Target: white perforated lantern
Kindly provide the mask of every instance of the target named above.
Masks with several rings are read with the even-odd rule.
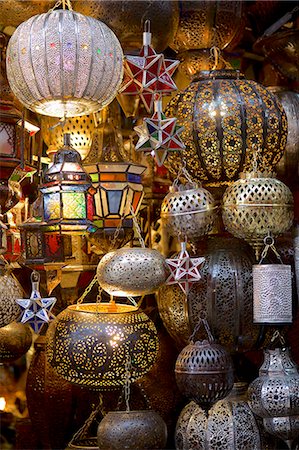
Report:
[[[7,50],[7,75],[12,90],[16,97],[29,109],[41,114],[57,117],[71,117],[88,114],[100,110],[114,99],[122,79],[123,69],[123,53],[117,37],[104,23],[90,17],[68,10],[57,10],[34,16],[19,26],[11,38]]]

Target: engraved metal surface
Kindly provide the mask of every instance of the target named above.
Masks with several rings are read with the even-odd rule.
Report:
[[[268,433],[272,434],[285,441],[291,441],[299,437],[299,415],[293,415],[295,416],[283,417],[279,417],[269,418],[263,419],[263,423],[264,427]]]
[[[115,96],[122,80],[123,68],[123,55],[121,47],[117,38],[107,26],[99,21],[68,10],[56,10],[48,13],[35,16],[20,25],[10,39],[7,49],[7,76],[12,90],[16,97],[29,109],[41,114],[57,117],[70,117],[88,114],[99,110],[110,103]]]
[[[281,323],[292,323],[292,274],[290,265],[276,264],[270,264],[266,265],[262,264],[253,266],[253,287],[254,309],[254,323],[266,323],[270,324]]]
[[[297,291],[298,301],[299,299],[299,236],[296,236],[294,239],[294,246],[295,254],[294,256],[295,262],[296,282]]]
[[[5,326],[17,319],[21,312],[19,307],[16,302],[16,299],[23,297],[23,292],[20,285],[14,277],[10,274],[0,275],[0,328]]]
[[[25,354],[29,349],[31,345],[32,339],[32,334],[29,327],[20,323],[12,322],[4,327],[0,328],[0,363],[4,363],[11,362],[16,360]]]
[[[135,247],[137,248],[124,248],[108,253],[103,257],[98,265],[97,272],[98,282],[102,289],[114,296],[137,296],[154,292],[165,283],[168,273],[168,269],[164,258],[157,250]]]

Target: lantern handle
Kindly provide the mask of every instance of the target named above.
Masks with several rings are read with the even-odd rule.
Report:
[[[214,338],[212,334],[208,323],[206,319],[206,318],[201,317],[196,325],[192,334],[189,339],[189,343],[194,344],[194,340],[195,336],[201,327],[202,326],[203,326],[207,335],[208,339],[208,340],[210,343],[214,342]]]
[[[265,235],[265,237],[263,241],[265,246],[262,252],[259,264],[260,265],[267,255],[270,248],[275,255],[280,263],[280,264],[284,264],[283,263],[282,259],[274,244],[275,241],[273,237],[269,231],[266,237]]]

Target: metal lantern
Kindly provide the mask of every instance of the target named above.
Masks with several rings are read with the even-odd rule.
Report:
[[[287,137],[287,119],[282,107],[277,98],[263,86],[251,80],[246,80],[239,71],[231,70],[202,71],[197,79],[188,86],[183,93],[176,95],[169,103],[165,113],[171,117],[176,117],[179,124],[185,127],[181,135],[182,140],[186,147],[182,152],[182,156],[186,163],[186,168],[193,178],[206,184],[227,183],[237,178],[240,171],[249,169],[253,157],[254,147],[262,148],[263,170],[271,170],[280,159],[285,148]],[[181,155],[170,154],[166,164],[173,173],[177,173],[181,162]]]
[[[31,345],[32,341],[32,334],[29,327],[20,323],[13,322],[1,328],[0,329],[0,363],[6,363],[14,361],[18,359],[26,353],[29,349]]]
[[[56,371],[68,381],[81,385],[94,388],[116,388],[123,385],[126,375],[126,361],[129,356],[132,363],[131,380],[134,381],[144,375],[152,366],[156,358],[158,350],[158,338],[156,329],[153,323],[144,313],[133,306],[116,303],[95,303],[93,304],[79,304],[69,306],[57,316],[55,321],[50,324],[47,334],[48,339],[47,350],[47,357],[49,362]]]
[[[295,260],[295,264],[296,280],[297,292],[298,298],[299,300],[299,235],[297,235],[294,240],[294,244],[295,256],[294,254]],[[298,230],[299,232],[299,229]]]
[[[126,449],[131,450],[157,449],[161,449],[165,448],[167,436],[167,428],[165,423],[161,417],[153,410],[135,410],[133,411],[111,411],[103,418],[98,427],[98,445],[100,450],[105,450],[108,448],[111,450],[124,450],[124,444]]]
[[[100,110],[112,101],[116,94],[122,80],[123,68],[122,62],[123,58],[122,50],[118,40],[113,32],[102,22],[75,12],[61,9],[34,16],[19,26],[9,41],[7,52],[7,75],[12,90],[16,97],[29,109],[40,114],[58,117],[71,117],[88,114]]]
[[[55,155],[53,164],[44,172],[40,189],[42,194],[43,208],[43,220],[50,225],[58,225],[62,230],[75,232],[85,230],[90,223],[93,216],[93,200],[90,189],[91,183],[90,176],[86,173],[81,164],[81,158],[78,152],[70,146],[70,134],[64,134],[64,146]]]
[[[176,362],[175,369],[176,381],[180,391],[188,398],[193,400],[203,407],[208,408],[213,404],[227,396],[233,386],[233,366],[231,358],[224,348],[220,345],[215,343],[213,337],[210,332],[207,322],[203,319],[203,323],[206,329],[208,340],[198,341],[194,342],[191,340],[190,344],[181,351]]]
[[[291,227],[294,215],[293,208],[293,197],[291,191],[285,184],[278,180],[265,174],[253,172],[242,174],[240,179],[236,181],[227,188],[223,196],[223,205],[222,216],[225,227],[232,234],[237,237],[244,239],[252,245],[256,250],[257,258],[264,239],[270,232],[274,237],[286,231]]]
[[[72,118],[66,118],[65,121],[61,126],[57,125],[57,118],[46,116],[42,116],[41,121],[41,127],[42,137],[47,147],[47,154],[51,159],[55,154],[64,144],[64,133],[68,133],[71,135],[72,147],[80,153],[82,160],[87,156],[90,150],[92,142],[92,135],[95,129],[95,124],[91,115],[83,116]]]
[[[254,417],[246,401],[246,396],[232,392],[226,399],[218,401],[209,411],[208,414],[198,405],[192,401],[182,410],[177,423],[175,435],[176,450],[188,450],[192,448],[199,450],[261,450],[261,441],[258,426]],[[235,385],[239,389],[237,382]]]
[[[214,199],[211,193],[202,187],[193,186],[190,190],[187,186],[179,185],[177,189],[173,188],[169,192],[164,199],[161,206],[161,217],[166,230],[173,236],[180,236],[183,240],[196,238],[206,234],[212,229],[216,216],[217,207]]]
[[[5,270],[0,270],[0,328],[5,326],[14,321],[20,316],[21,311],[19,307],[15,300],[23,296],[23,292],[21,287],[18,282],[11,273],[5,273]]]
[[[271,434],[283,440],[287,444],[289,449],[292,449],[292,441],[298,438],[299,434],[299,415],[294,415],[296,416],[283,417],[267,418],[263,419],[263,425],[266,431]]]
[[[290,265],[278,264],[262,264],[253,266],[253,280],[254,316],[254,323],[282,324],[287,323],[292,323],[292,273]]]
[[[106,254],[101,260],[98,265],[97,272],[97,276],[98,282],[102,289],[112,295],[117,297],[130,296],[137,296],[147,294],[154,292],[165,283],[168,273],[168,271],[165,259],[157,250],[136,247],[134,248],[123,248]]]
[[[213,334],[219,343],[231,351],[240,350],[238,351],[248,350],[254,345],[259,333],[259,327],[252,324],[253,318],[253,311],[252,264],[254,264],[254,257],[249,246],[245,243],[232,237],[215,236],[196,243],[196,254],[203,256],[205,260],[200,269],[201,279],[191,285],[186,299],[185,295],[178,285],[165,285],[160,288],[157,300],[160,315],[166,328],[177,344],[181,348],[188,344],[188,340],[202,313],[206,315]],[[198,338],[204,339],[203,332]]]

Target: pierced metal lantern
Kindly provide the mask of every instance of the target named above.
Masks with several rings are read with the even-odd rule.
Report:
[[[111,450],[124,450],[124,445],[127,450],[162,449],[165,448],[167,437],[167,428],[165,423],[161,417],[153,410],[133,410],[131,411],[111,411],[106,414],[98,426],[98,445],[100,450],[105,450],[108,448]]]
[[[295,262],[296,282],[298,299],[299,299],[299,235],[295,237],[294,241],[294,245],[295,255],[294,254]]]
[[[85,230],[90,223],[94,211],[92,193],[89,188],[91,187],[91,181],[90,176],[86,173],[81,164],[81,158],[78,152],[70,146],[70,134],[64,134],[64,146],[55,155],[53,164],[44,172],[40,189],[43,200],[43,219],[50,225],[58,225],[62,230],[75,232]]]
[[[165,113],[171,117],[177,117],[178,123],[184,127],[181,138],[186,147],[182,152],[182,156],[186,163],[186,168],[193,178],[206,184],[216,184],[227,183],[237,178],[239,173],[250,168],[255,146],[262,149],[263,170],[271,170],[280,159],[286,146],[287,134],[287,119],[282,107],[277,98],[263,86],[251,80],[246,80],[239,71],[231,70],[202,71],[197,79],[188,86],[183,93],[177,95],[169,102]],[[171,172],[177,173],[181,163],[181,155],[170,154],[166,164]]]
[[[120,44],[114,33],[102,22],[75,12],[61,9],[34,16],[21,24],[10,39],[7,50],[7,75],[12,90],[16,97],[29,109],[40,114],[58,117],[71,117],[88,114],[100,110],[112,101],[116,94],[122,80],[123,68],[122,62],[123,54]]]
[[[215,343],[206,321],[204,321],[207,333],[208,340],[192,342],[181,351],[176,361],[175,370],[176,381],[180,391],[188,398],[193,400],[203,407],[208,408],[213,404],[227,396],[233,387],[234,376],[233,375],[233,364],[231,358],[225,349],[220,345]]]
[[[292,323],[292,273],[290,265],[278,264],[261,264],[253,266],[253,286],[254,310],[253,308],[254,323],[283,324],[288,323]]]
[[[212,229],[216,216],[217,208],[215,200],[210,192],[203,188],[195,186],[190,189],[189,186],[179,185],[178,189],[172,188],[163,201],[161,207],[161,217],[166,230],[173,236],[180,236],[183,241],[186,237],[189,240],[206,234]]]
[[[282,182],[266,174],[252,172],[242,174],[240,179],[236,181],[227,188],[223,196],[223,205],[222,216],[225,227],[232,234],[237,237],[244,239],[256,249],[257,259],[264,239],[270,232],[274,237],[286,231],[291,227],[294,215],[293,206],[293,196],[289,188]]]
[[[138,296],[154,292],[164,284],[168,275],[168,271],[165,259],[157,250],[136,247],[134,248],[123,248],[106,254],[101,260],[98,265],[97,272],[97,276],[98,282],[101,288],[110,294],[117,297],[130,296]]]
[[[0,363],[6,363],[14,361],[18,359],[26,353],[29,349],[31,345],[32,341],[32,334],[29,327],[20,323],[13,322],[1,328],[0,329]]]
[[[126,361],[129,356],[132,363],[131,380],[135,381],[144,375],[152,366],[156,358],[159,346],[157,332],[153,322],[141,311],[131,305],[124,305],[116,303],[73,304],[60,313],[50,325],[47,334],[48,339],[47,348],[47,357],[49,362],[56,371],[68,381],[84,386],[101,389],[119,387],[124,384],[126,376]]]
[[[21,287],[18,282],[11,273],[4,273],[6,272],[0,268],[0,328],[5,326],[14,321],[20,316],[21,312],[19,307],[16,302],[16,299],[20,298],[24,295]]]
[[[191,449],[202,450],[261,450],[261,441],[258,427],[255,418],[248,405],[245,397],[232,392],[226,399],[218,401],[209,411],[208,414],[198,405],[192,401],[182,410],[177,423],[175,436],[176,450],[187,450]]]

